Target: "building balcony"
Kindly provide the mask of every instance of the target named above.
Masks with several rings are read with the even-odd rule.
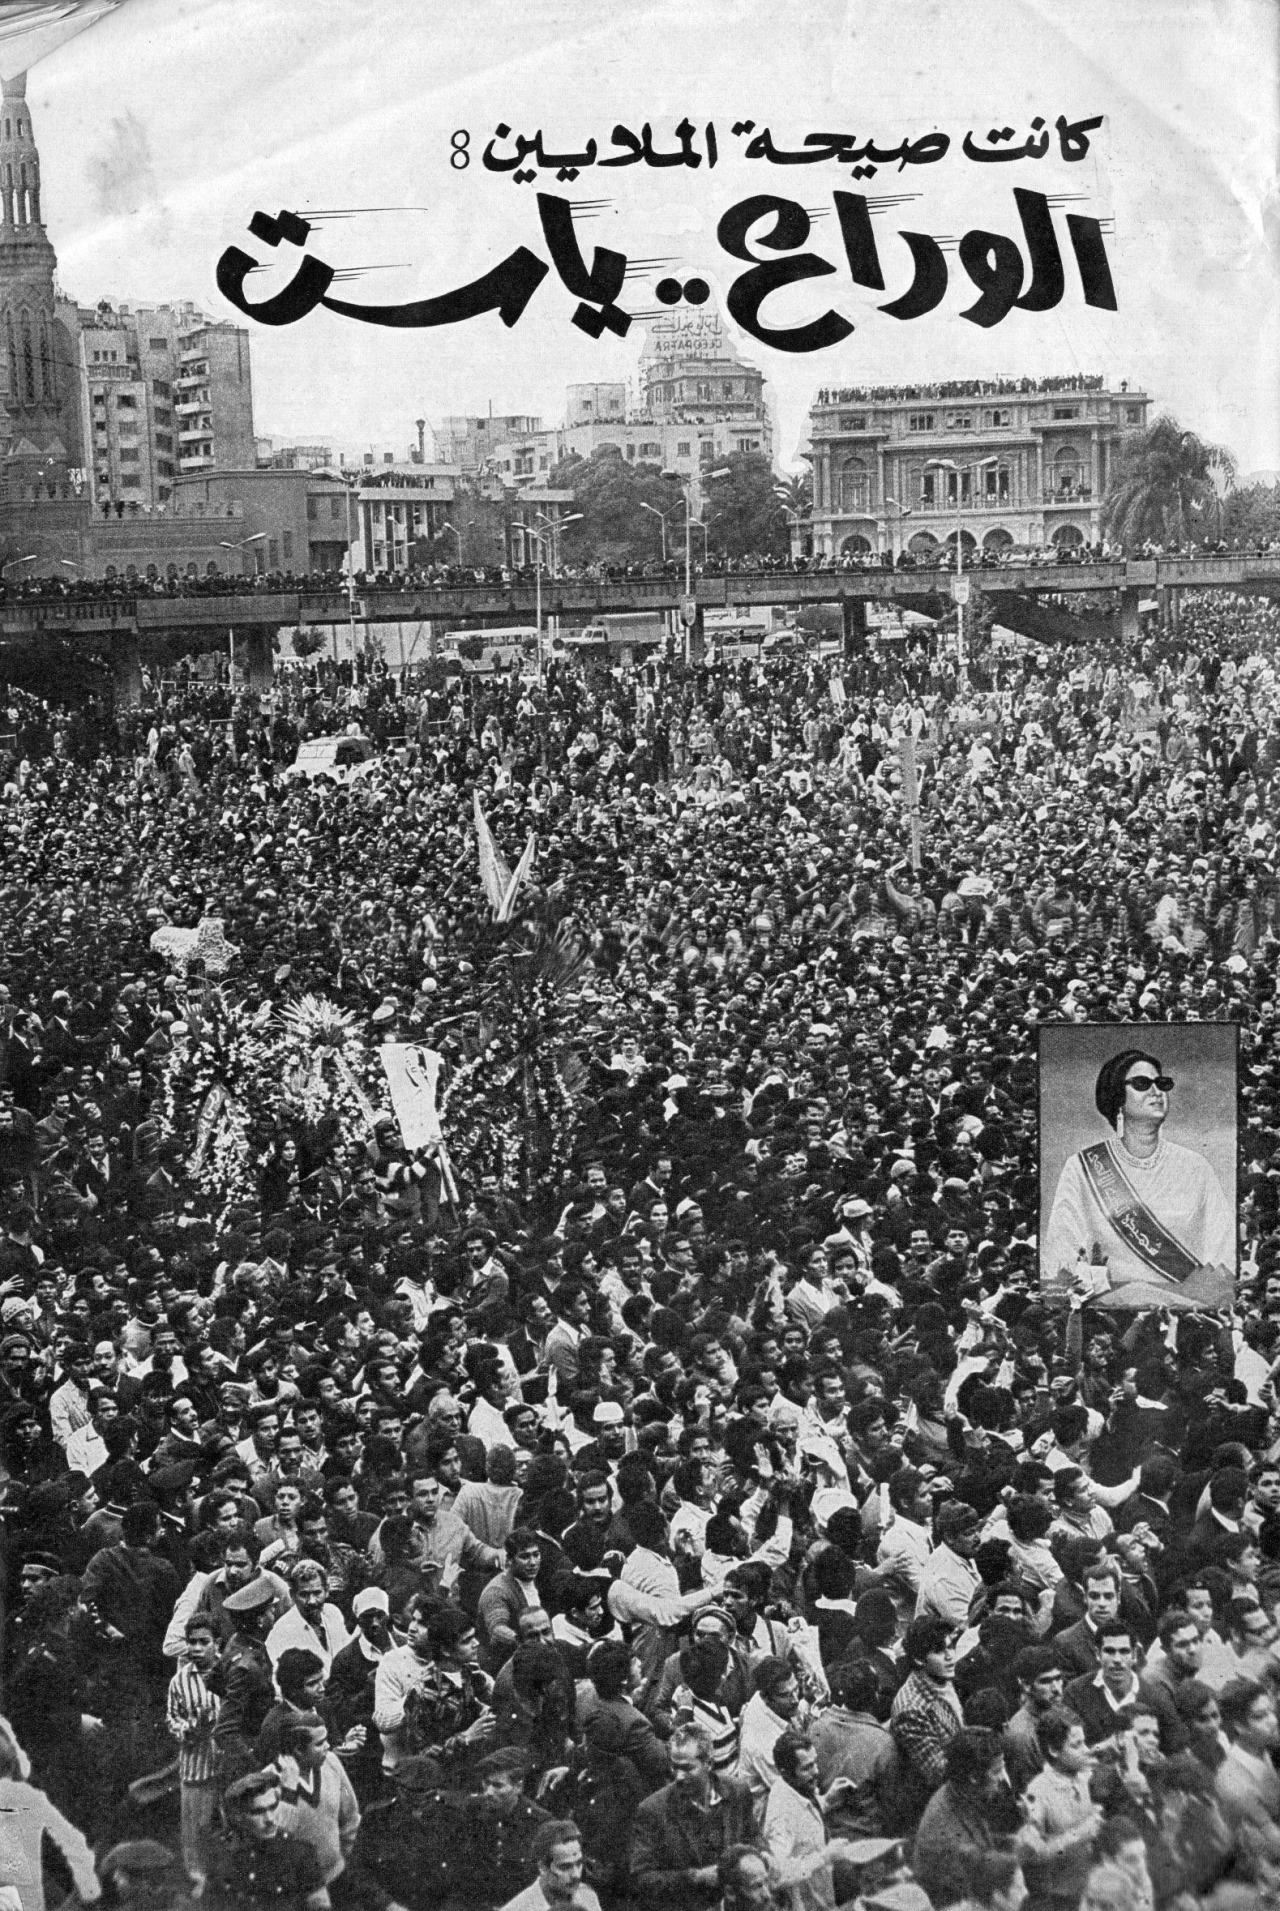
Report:
[[[211,421],[206,420],[202,423],[179,430],[177,435],[179,444],[198,441],[209,437],[212,429]]]
[[[207,455],[199,455],[183,454],[178,459],[178,470],[183,473],[206,471],[212,471],[216,465],[213,453]]]
[[[1043,492],[1043,504],[1047,506],[1056,506],[1077,507],[1082,504],[1091,506],[1094,495],[1090,487],[1080,487],[1068,490],[1046,487]]]
[[[188,398],[175,401],[174,408],[175,413],[179,416],[191,415],[199,412],[203,409],[202,400]]]

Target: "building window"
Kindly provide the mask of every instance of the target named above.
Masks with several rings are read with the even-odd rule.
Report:
[[[986,498],[993,502],[1007,503],[1010,495],[1010,477],[1009,468],[1002,466],[998,467],[988,466],[984,474],[984,485]]]
[[[121,484],[122,488],[131,489],[141,489],[141,479],[140,475],[132,474],[122,474],[121,479]]]
[[[318,500],[313,496],[307,497],[307,516],[309,521],[315,521],[318,517]]]
[[[133,394],[121,393],[116,397],[117,410],[136,410],[137,406],[136,398]]]
[[[625,448],[625,454],[628,459],[634,460],[636,453],[634,443],[628,443]]]
[[[293,539],[291,531],[286,530],[282,534],[282,543],[283,555],[286,562],[291,560],[293,555]]]
[[[966,411],[955,411],[945,414],[945,421],[948,429],[971,429],[973,422],[973,413]]]
[[[1054,491],[1058,499],[1069,499],[1074,498],[1081,488],[1082,480],[1082,470],[1080,454],[1073,445],[1063,445],[1055,455],[1053,469]]]
[[[922,478],[921,495],[922,503],[926,506],[932,506],[936,500],[935,475],[931,472],[926,472]]]
[[[333,496],[330,500],[330,514],[331,520],[338,520],[342,515],[342,501],[339,497]]]
[[[993,409],[988,415],[990,425],[996,428],[1009,427],[1012,423],[1012,412],[1010,408]]]
[[[268,566],[273,570],[279,567],[279,549],[278,540],[273,538],[268,540]]]
[[[846,514],[856,513],[861,514],[868,510],[870,494],[870,474],[862,459],[854,457],[846,460],[840,471],[839,492],[839,509]]]
[[[866,414],[840,414],[839,425],[842,430],[860,431],[866,428]]]
[[[677,457],[688,459],[691,455],[691,441],[678,441],[676,451]]]
[[[935,428],[936,414],[932,412],[919,412],[908,415],[908,429],[915,432],[931,431]]]
[[[712,464],[715,459],[715,447],[713,441],[708,440],[700,442],[699,450],[700,460],[703,464]]]
[[[23,389],[26,401],[30,405],[35,405],[36,399],[34,353],[30,315],[24,311],[21,320],[23,362]]]
[[[119,457],[122,464],[131,463],[136,465],[139,461],[139,451],[135,448],[122,447],[119,452]]]
[[[168,501],[171,495],[171,491],[169,487],[165,486],[158,486],[156,493],[158,502],[163,503]]]
[[[593,408],[592,401],[584,399],[581,403],[581,408],[584,413],[591,412]]]
[[[739,438],[736,442],[736,447],[738,451],[743,453],[756,452],[760,449],[760,440],[753,438]]]
[[[156,336],[151,336],[148,341],[149,349],[153,351],[163,351],[167,349],[167,341],[164,337]]]
[[[157,460],[156,470],[158,474],[172,477],[174,474],[174,467],[172,461],[162,458]]]
[[[171,386],[166,382],[158,380],[152,380],[152,389],[155,396],[167,400],[171,398],[172,394]]]
[[[1142,409],[1141,405],[1128,405],[1126,408],[1126,418],[1128,423],[1140,424],[1142,420]]]
[[[1053,419],[1056,421],[1077,419],[1080,414],[1079,408],[1074,406],[1054,406],[1052,413]]]
[[[155,443],[158,448],[167,451],[171,451],[173,447],[172,435],[168,432],[159,431],[155,432]]]

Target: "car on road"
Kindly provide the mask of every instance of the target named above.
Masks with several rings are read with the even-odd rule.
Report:
[[[350,785],[369,773],[374,753],[373,745],[366,738],[349,736],[328,736],[304,741],[300,745],[294,762],[284,773],[285,780],[305,780],[311,782],[328,782],[342,786]]]

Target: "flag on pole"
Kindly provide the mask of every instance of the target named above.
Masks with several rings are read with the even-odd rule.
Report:
[[[512,881],[512,873],[499,852],[482,809],[478,789],[473,794],[481,882],[496,919],[503,920],[502,912]]]
[[[531,832],[524,852],[511,878],[498,910],[497,920],[501,922],[509,921],[512,915],[520,886],[531,868],[536,848],[536,838]]]

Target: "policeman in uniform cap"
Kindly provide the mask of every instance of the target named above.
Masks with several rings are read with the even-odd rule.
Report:
[[[232,1906],[251,1911],[329,1911],[330,1901],[319,1860],[311,1847],[280,1829],[280,1784],[278,1772],[271,1768],[247,1773],[232,1783],[223,1796],[228,1831],[210,1845],[208,1879],[202,1902],[211,1911],[231,1911]]]
[[[276,1701],[271,1664],[263,1643],[274,1619],[277,1595],[270,1578],[259,1576],[226,1598],[222,1609],[235,1629],[224,1650],[215,1677],[224,1698],[214,1738],[223,1751],[224,1768],[233,1778],[254,1766],[253,1749],[267,1713]]]

